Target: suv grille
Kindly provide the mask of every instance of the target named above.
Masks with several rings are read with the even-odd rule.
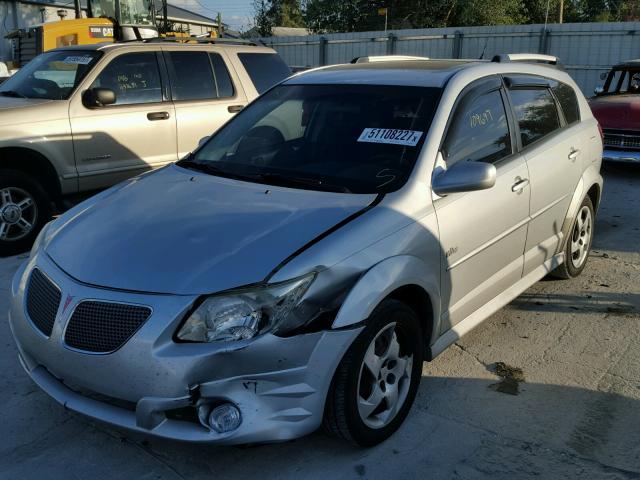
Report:
[[[122,346],[143,324],[151,314],[151,309],[147,307],[107,302],[93,301],[84,301],[77,305],[68,324],[65,335],[65,343],[70,347],[85,351],[97,353],[107,353],[112,352]]]
[[[640,132],[632,131],[621,131],[604,129],[604,146],[617,149],[625,149],[629,150],[640,149]]]
[[[37,268],[32,271],[27,288],[26,305],[27,313],[30,319],[37,329],[46,336],[50,336],[52,331],[61,299],[61,292],[57,286],[44,274]]]

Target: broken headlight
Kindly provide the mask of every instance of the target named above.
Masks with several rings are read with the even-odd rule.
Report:
[[[182,341],[191,342],[204,342],[235,341],[249,339],[260,333],[290,330],[298,326],[298,321],[290,314],[302,299],[315,277],[314,273],[290,281],[252,288],[241,289],[207,297],[191,314],[178,331],[177,338]]]

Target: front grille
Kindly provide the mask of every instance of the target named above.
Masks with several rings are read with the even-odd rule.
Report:
[[[26,303],[27,313],[31,321],[40,332],[49,337],[52,331],[61,299],[61,290],[45,275],[39,269],[35,268],[31,274],[27,288]]]
[[[624,149],[631,150],[640,149],[640,132],[632,131],[609,130],[605,128],[604,133],[604,146],[607,147],[617,149]]]
[[[97,353],[109,353],[119,348],[141,327],[151,314],[151,309],[143,306],[97,301],[84,301],[77,306],[70,319],[65,334],[65,343],[70,347],[85,351]]]

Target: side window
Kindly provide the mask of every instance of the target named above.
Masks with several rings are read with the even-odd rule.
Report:
[[[292,74],[290,69],[278,54],[254,53],[238,53],[238,57],[252,80],[257,91],[261,94]]]
[[[553,92],[558,100],[562,109],[567,124],[572,124],[580,120],[580,115],[578,102],[576,94],[572,87],[563,83],[559,83],[552,88]]]
[[[172,95],[174,100],[193,100],[212,99],[217,98],[216,89],[212,71],[207,52],[183,52],[169,51],[167,54],[169,58],[169,71],[172,88]]]
[[[451,165],[459,161],[480,161],[492,163],[512,153],[511,139],[503,101],[499,89],[489,92],[465,97],[457,108],[445,141],[443,152],[447,164]]]
[[[116,105],[153,103],[162,101],[162,93],[159,69],[155,53],[151,52],[122,54],[111,61],[101,72],[91,86],[91,88],[110,88],[116,93]]]
[[[235,92],[233,84],[228,70],[223,59],[219,54],[211,53],[210,55],[211,63],[213,66],[217,88],[219,98],[226,98],[233,97]]]
[[[550,92],[547,88],[526,89],[510,89],[510,94],[517,121],[519,126],[522,144],[524,146],[528,145],[560,128],[560,124],[556,104]]]

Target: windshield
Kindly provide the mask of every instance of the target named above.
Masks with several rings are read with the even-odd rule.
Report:
[[[411,172],[428,131],[440,94],[440,88],[357,85],[282,85],[271,90],[254,102],[216,134],[194,154],[178,163],[184,167],[202,170],[212,174],[262,183],[308,189],[360,193],[383,193],[396,190],[403,185]]]
[[[0,85],[0,95],[24,98],[34,98],[56,100],[67,100],[73,91],[91,69],[102,53],[94,51],[68,50],[66,51],[54,51],[41,54],[29,62],[10,78]]]
[[[610,71],[607,77],[602,94],[614,95],[629,94],[636,94],[640,93],[640,69],[630,69],[626,70],[622,69],[615,69]]]
[[[147,0],[120,0],[120,25],[154,25],[152,5],[151,1]]]

